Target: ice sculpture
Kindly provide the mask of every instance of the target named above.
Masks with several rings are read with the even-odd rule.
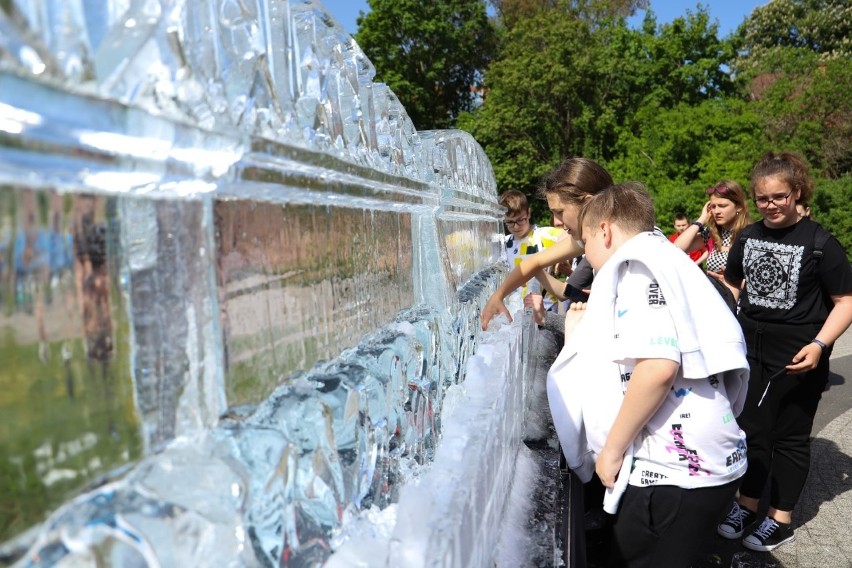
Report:
[[[490,367],[480,361],[479,309],[499,276],[499,218],[493,174],[481,148],[462,131],[417,132],[391,90],[374,81],[372,64],[318,3],[306,0],[11,0],[0,3],[0,541],[0,562],[32,567],[74,563],[125,566],[259,565],[315,566],[330,560],[335,540],[346,543],[344,522],[366,512],[397,509],[404,516],[381,556],[398,565],[419,565],[445,558],[453,566],[471,565],[488,555],[490,541],[462,545],[492,527],[501,503],[485,493],[505,494],[529,384],[525,362],[532,330],[519,324],[501,333],[500,362]],[[411,511],[418,510],[417,474],[445,485],[460,450],[468,477],[427,508],[473,533],[451,535],[424,517],[417,541],[407,545]],[[482,394],[463,403],[491,421],[500,441],[469,437],[471,426],[441,409],[462,392]],[[487,388],[464,381],[472,368],[479,383],[493,377]],[[474,506],[488,508],[485,525],[477,523]]]

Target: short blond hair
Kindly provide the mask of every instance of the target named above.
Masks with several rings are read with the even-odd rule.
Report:
[[[626,233],[631,235],[654,230],[655,217],[652,199],[644,185],[639,182],[628,182],[623,184],[613,185],[594,195],[586,201],[579,214],[579,226],[582,239],[582,228],[586,226],[593,227],[602,221],[608,221],[617,225]]]

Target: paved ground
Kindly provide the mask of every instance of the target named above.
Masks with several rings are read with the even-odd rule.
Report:
[[[756,553],[748,551],[738,541],[728,541],[718,536],[713,548],[715,552],[703,566],[739,568],[731,562],[735,554],[746,555],[758,564],[742,564],[743,568],[768,568],[774,565],[778,568],[852,568],[852,539],[849,534],[852,523],[852,331],[848,331],[836,344],[832,354],[830,384],[821,401],[813,428],[812,461],[809,478],[794,514],[795,541],[782,546],[771,553]]]
[[[818,409],[813,430],[812,463],[809,478],[793,517],[796,539],[770,553],[753,552],[742,547],[740,540],[730,541],[714,535],[712,543],[704,543],[712,552],[697,568],[852,568],[852,464],[852,329],[836,343],[832,354],[830,382]],[[588,564],[578,557],[579,563],[568,560],[567,564],[572,568],[585,564],[589,567],[601,565],[600,559],[606,557],[607,545],[601,531],[586,531]],[[765,502],[759,513],[759,519],[764,516],[766,508]],[[587,530],[593,518],[586,517]]]

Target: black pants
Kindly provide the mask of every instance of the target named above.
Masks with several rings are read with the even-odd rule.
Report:
[[[613,525],[612,550],[609,567],[650,568],[688,568],[699,563],[706,551],[703,544],[711,542],[715,534],[715,526],[726,511],[735,495],[740,480],[735,480],[724,485],[697,489],[684,489],[676,486],[658,485],[647,487],[629,486],[623,497]]]
[[[817,368],[807,373],[781,376],[772,380],[762,403],[758,405],[771,376],[792,362],[792,357],[817,334],[821,326],[816,324],[800,325],[772,324],[755,321],[740,315],[740,320],[748,348],[750,379],[746,404],[737,421],[746,433],[748,467],[740,488],[741,495],[759,500],[768,481],[770,484],[770,507],[792,512],[800,496],[809,471],[810,461],[810,436],[817,407],[828,381],[830,349],[822,354]]]

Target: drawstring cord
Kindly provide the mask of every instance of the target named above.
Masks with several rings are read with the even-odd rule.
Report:
[[[782,375],[786,373],[786,368],[782,368],[781,370],[769,377],[766,387],[757,405],[759,408],[762,403],[768,391],[773,380],[778,378],[782,376]]]
[[[765,322],[758,322],[756,331],[755,348],[755,352],[758,362],[758,368],[762,369],[764,368],[763,361],[762,345],[763,339],[763,333],[766,326]],[[767,382],[765,389],[762,394],[757,406],[760,407],[771,385],[772,381],[780,377],[786,373],[786,368],[782,367],[779,371],[770,376]]]

